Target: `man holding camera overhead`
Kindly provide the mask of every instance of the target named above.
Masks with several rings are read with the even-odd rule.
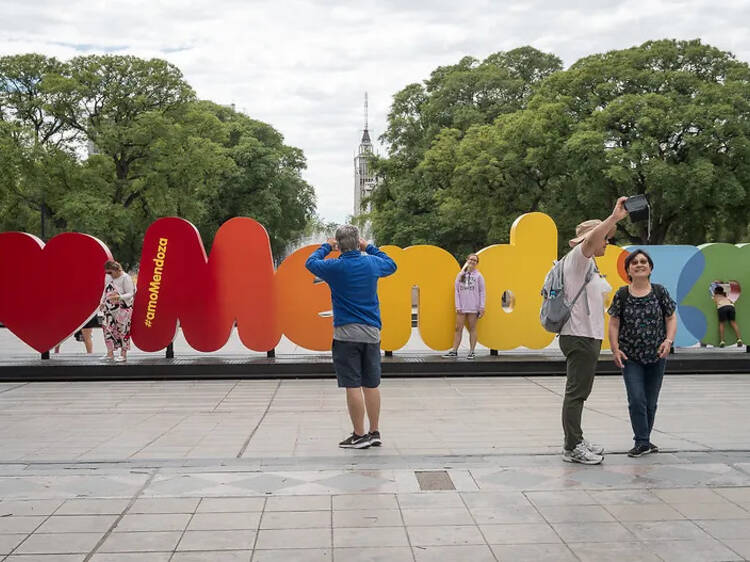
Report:
[[[343,225],[337,229],[335,239],[330,239],[311,255],[306,262],[306,268],[329,285],[332,299],[334,332],[332,347],[333,362],[338,381],[338,386],[346,388],[347,406],[353,426],[353,433],[338,445],[343,448],[361,449],[382,444],[379,428],[380,397],[379,388],[381,373],[380,338],[381,321],[377,289],[378,278],[390,275],[398,268],[392,259],[372,244],[359,237],[358,229],[352,225]],[[336,259],[324,259],[334,249],[340,249],[341,255]],[[365,410],[369,419],[370,431],[365,433],[364,426]]]

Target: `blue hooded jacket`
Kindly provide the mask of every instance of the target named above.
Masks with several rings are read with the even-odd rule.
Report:
[[[365,251],[366,255],[362,254],[359,249],[346,252],[336,259],[324,259],[333,250],[328,243],[324,243],[307,260],[305,265],[308,270],[328,284],[331,291],[334,326],[356,323],[374,326],[380,329],[382,327],[377,292],[378,278],[390,275],[396,271],[397,267],[394,261],[372,244],[368,244]]]

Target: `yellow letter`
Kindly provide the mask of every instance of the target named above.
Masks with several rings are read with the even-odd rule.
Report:
[[[395,274],[380,280],[378,289],[383,327],[381,335],[381,348],[389,351],[399,349],[407,343],[411,335],[411,294],[413,285],[419,288],[418,313],[418,322],[421,339],[430,349],[443,350],[452,346],[455,318],[454,295],[454,282],[459,270],[459,266],[451,254],[437,246],[419,245],[403,249],[393,246],[385,246],[380,248],[397,263],[398,269]]]

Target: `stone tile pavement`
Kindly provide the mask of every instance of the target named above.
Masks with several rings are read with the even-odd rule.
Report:
[[[659,454],[632,460],[623,453],[631,444],[624,390],[618,377],[599,377],[583,418],[587,436],[610,450],[603,465],[592,468],[560,462],[559,408],[564,380],[560,377],[388,379],[383,384],[382,448],[354,451],[335,447],[348,430],[343,396],[331,380],[42,383],[0,385],[0,560],[53,561],[199,560],[292,561],[673,560],[750,560],[750,376],[686,376],[666,377],[653,440],[663,449]],[[448,490],[423,490],[417,472],[445,472]]]

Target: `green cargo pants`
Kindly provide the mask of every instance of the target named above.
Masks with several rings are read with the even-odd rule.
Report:
[[[559,339],[560,348],[566,358],[566,368],[567,380],[562,409],[562,422],[565,439],[564,446],[566,450],[573,450],[583,439],[583,432],[581,428],[581,420],[584,403],[591,393],[602,342],[601,340],[580,336],[561,335]]]

